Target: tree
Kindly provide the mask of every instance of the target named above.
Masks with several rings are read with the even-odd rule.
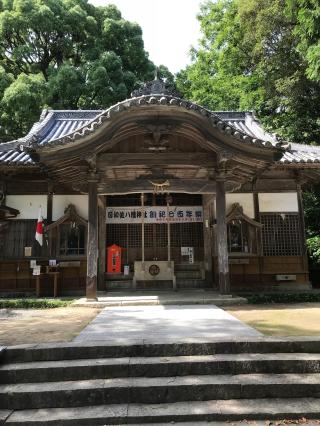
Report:
[[[295,8],[297,16],[297,24],[294,31],[299,41],[298,48],[302,55],[306,56],[307,64],[307,76],[311,79],[318,82],[320,81],[320,3],[316,0],[291,0],[289,4],[291,8]]]
[[[96,7],[83,0],[0,0],[0,136],[2,140],[9,140],[23,135],[39,117],[42,107],[63,108],[105,108],[128,97],[133,89],[146,80],[154,78],[155,66],[149,59],[144,47],[141,28],[136,24],[122,19],[120,11],[114,6]]]
[[[187,97],[214,110],[232,109],[237,110],[254,109],[265,125],[287,140],[309,144],[320,144],[320,5],[318,0],[220,0],[216,2],[208,1],[202,6],[198,18],[201,24],[202,38],[198,49],[191,49],[192,64],[178,74],[177,83],[179,90]],[[319,215],[320,209],[320,187],[317,186],[304,193],[304,200],[308,245],[312,259],[320,262]]]
[[[202,7],[199,16],[202,34],[199,48],[191,50],[192,64],[179,74],[177,80],[178,88],[189,98],[214,110],[232,109],[236,110],[255,109],[265,125],[285,138],[294,141],[304,143],[320,143],[320,81],[311,78],[310,66],[315,64],[305,58],[303,30],[306,21],[302,19],[302,10],[298,3],[302,4],[313,3],[307,0],[221,0],[217,2],[207,1]],[[320,26],[313,28],[313,43],[308,39],[312,51]],[[315,17],[317,14],[315,10],[313,15],[314,22],[318,22]]]

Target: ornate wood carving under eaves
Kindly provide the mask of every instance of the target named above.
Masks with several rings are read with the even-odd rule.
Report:
[[[156,152],[162,152],[172,150],[169,143],[169,133],[174,129],[175,125],[159,124],[140,124],[149,134],[145,138],[144,148],[149,151]]]

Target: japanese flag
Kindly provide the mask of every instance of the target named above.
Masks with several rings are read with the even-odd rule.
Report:
[[[41,247],[43,244],[43,220],[41,206],[39,209],[38,219],[36,229],[35,239],[37,240]]]

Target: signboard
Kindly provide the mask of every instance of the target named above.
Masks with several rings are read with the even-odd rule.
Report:
[[[194,262],[194,248],[192,247],[181,247],[181,255],[184,256],[188,256],[188,262],[191,264],[195,263]]]
[[[29,247],[24,247],[24,255],[25,257],[29,257],[32,256],[32,247],[31,247],[27,246]]]
[[[142,223],[142,219],[146,223],[180,223],[203,222],[203,211],[202,206],[170,206],[168,209],[167,206],[145,206],[144,208],[140,207],[108,207],[107,210],[106,219],[107,223],[112,224]]]
[[[39,275],[40,275],[41,271],[41,267],[40,265],[36,265],[33,269],[33,274],[34,276]]]

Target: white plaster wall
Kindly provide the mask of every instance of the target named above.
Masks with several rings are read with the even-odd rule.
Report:
[[[14,208],[20,211],[20,213],[17,217],[17,219],[37,219],[39,212],[40,205],[42,209],[42,215],[45,220],[47,216],[47,195],[7,195],[5,201],[7,206]]]
[[[63,215],[66,208],[69,204],[73,204],[76,208],[78,214],[84,219],[88,219],[88,195],[53,195],[53,221],[58,220]]]
[[[297,193],[258,193],[259,204],[259,208],[260,212],[298,212],[298,204]]]
[[[245,214],[251,218],[254,218],[254,207],[253,194],[251,193],[227,193],[226,196],[226,200],[227,214],[232,204],[237,203],[239,203],[243,208],[243,210],[244,214]]]

